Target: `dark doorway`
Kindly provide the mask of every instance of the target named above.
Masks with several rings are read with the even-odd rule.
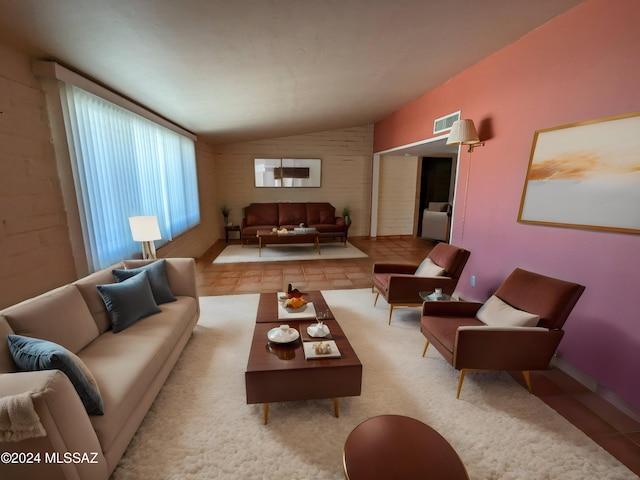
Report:
[[[450,197],[452,166],[453,158],[431,157],[422,157],[421,178],[419,204],[419,216],[417,228],[417,235],[420,237],[422,233],[422,212],[427,206],[429,202],[448,202]]]

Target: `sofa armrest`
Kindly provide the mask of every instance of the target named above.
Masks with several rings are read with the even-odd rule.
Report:
[[[198,299],[196,279],[195,259],[191,258],[167,258],[167,275],[170,287],[174,295],[184,296],[188,296]]]
[[[541,370],[547,368],[563,336],[563,330],[550,330],[538,327],[522,327],[512,328],[479,326],[481,327],[461,327],[457,328],[454,350],[454,369],[467,368],[497,370]]]
[[[414,274],[419,265],[418,264],[400,263],[374,263],[372,273],[384,273],[412,275]]]
[[[30,392],[34,408],[46,433],[45,437],[30,438],[15,442],[0,442],[0,451],[26,453],[33,459],[39,458],[38,462],[20,464],[16,463],[0,463],[0,478],[95,479],[107,480],[108,476],[108,466],[97,437],[91,423],[90,418],[73,386],[65,374],[58,370],[35,371],[0,374],[0,396],[13,395]],[[66,463],[65,455],[82,455],[83,461]],[[59,458],[59,462],[54,461]]]
[[[428,301],[423,303],[422,315],[425,316],[450,317],[475,317],[477,312],[483,304],[478,302],[454,301]]]

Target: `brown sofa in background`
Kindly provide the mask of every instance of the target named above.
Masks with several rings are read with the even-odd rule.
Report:
[[[305,227],[314,228],[320,232],[320,239],[336,239],[346,244],[349,226],[342,217],[336,215],[334,206],[326,202],[275,202],[273,203],[253,203],[244,208],[244,214],[241,224],[241,240],[243,244],[256,240],[256,234],[258,230],[271,230],[275,228],[286,228],[290,230],[304,224]]]

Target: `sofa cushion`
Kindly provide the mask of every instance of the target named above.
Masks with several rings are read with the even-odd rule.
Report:
[[[493,294],[476,313],[476,318],[485,324],[492,326],[515,327],[533,327],[537,325],[539,321],[539,316],[515,308],[509,305]]]
[[[155,302],[146,270],[136,275],[119,283],[102,285],[97,285],[98,290],[102,296],[112,324],[113,333],[121,332],[134,323],[144,317],[160,312],[160,309]]]
[[[50,341],[18,335],[8,335],[7,340],[10,351],[16,364],[20,370],[27,371],[52,370],[57,369],[66,374],[77,392],[88,414],[103,415],[103,403],[98,386],[91,372],[80,358],[60,345]]]
[[[336,219],[335,218],[335,207],[328,203],[312,203],[310,202],[306,204],[306,210],[307,222],[309,225],[316,224],[333,224],[335,228]]]
[[[74,285],[66,285],[20,303],[6,309],[2,313],[13,330],[16,334],[48,340],[63,346],[74,353],[80,350],[96,338],[99,333],[92,316],[79,290]]]
[[[247,226],[260,225],[278,225],[278,203],[255,203],[245,207],[245,213],[244,211],[245,223]]]
[[[436,277],[441,276],[445,273],[445,269],[441,267],[435,263],[427,256],[421,263],[416,270],[414,274],[415,276],[424,277]]]
[[[584,286],[578,284],[516,268],[495,292],[496,296],[515,308],[539,315],[540,319],[538,326],[553,329],[561,329],[572,309],[584,290]]]
[[[111,322],[103,300],[96,286],[100,284],[108,284],[117,282],[112,272],[115,269],[119,269],[123,268],[123,264],[119,263],[91,274],[74,282],[74,284],[80,292],[89,309],[100,334],[104,333],[111,328]]]
[[[422,316],[421,326],[422,332],[427,331],[431,333],[430,337],[434,343],[437,342],[447,351],[446,358],[451,364],[453,361],[453,353],[455,349],[457,331],[460,326],[483,326],[482,322],[473,317],[441,316]]]
[[[166,259],[161,259],[142,267],[127,269],[114,269],[113,274],[117,282],[121,282],[138,274],[144,271],[148,274],[148,278],[155,301],[158,305],[175,301],[176,299],[171,290],[168,283],[168,279],[166,269]]]
[[[279,213],[278,222],[279,226],[298,226],[302,223],[307,224],[307,211],[305,203],[289,203],[285,202],[278,204]]]
[[[7,343],[0,340],[0,374],[15,372],[17,368],[11,354]],[[16,333],[12,329],[4,316],[0,315],[0,339],[4,338],[8,335]]]
[[[428,256],[430,258],[438,265],[442,266],[445,270],[445,275],[454,278],[459,278],[470,254],[467,250],[445,243],[438,243],[433,247]]]
[[[197,300],[192,297],[178,296],[176,302],[164,304],[160,307],[162,312],[135,323],[130,327],[117,335],[102,335],[82,351],[78,355],[92,371],[100,386],[103,395],[105,415],[101,417],[92,417],[91,420],[101,445],[105,451],[109,449],[114,441],[129,424],[131,414],[148,396],[152,384],[157,381],[157,376],[170,357],[174,354],[177,343],[192,331],[197,318],[198,311]]]
[[[309,223],[308,227],[316,228],[319,233],[332,233],[338,235],[345,235],[345,230],[344,226],[339,226],[334,223],[332,224],[315,224]]]

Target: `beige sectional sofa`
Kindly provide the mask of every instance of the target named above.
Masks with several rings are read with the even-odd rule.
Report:
[[[0,452],[7,452],[0,463],[0,479],[38,478],[57,479],[107,479],[113,471],[189,339],[199,317],[199,302],[196,290],[194,259],[174,258],[159,261],[153,267],[163,264],[168,286],[175,299],[151,308],[155,312],[132,323],[120,325],[121,330],[115,333],[112,327],[113,314],[123,314],[122,308],[118,313],[118,292],[130,287],[124,281],[116,282],[112,269],[127,269],[125,277],[130,276],[132,269],[145,266],[145,272],[131,278],[139,285],[150,285],[155,302],[156,292],[148,270],[150,261],[132,260],[105,269],[74,282],[0,311]],[[16,364],[16,339],[25,341],[25,337],[48,340],[75,354],[89,371],[86,377],[97,385],[103,414],[88,414],[78,389],[61,370],[22,371]],[[144,295],[134,292],[137,304],[149,303],[147,286],[141,286],[146,289]],[[106,297],[111,303],[106,302],[96,286],[105,284],[112,293]]]

